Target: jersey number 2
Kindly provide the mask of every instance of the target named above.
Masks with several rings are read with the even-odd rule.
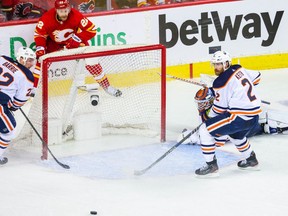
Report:
[[[249,81],[248,79],[244,78],[241,82],[243,86],[246,86],[247,83],[249,86],[247,93],[247,95],[250,101],[254,101],[256,98],[256,96],[255,95],[251,95],[252,89],[252,85]]]
[[[4,72],[3,74],[3,68],[0,67],[0,76],[4,78],[5,79],[7,80],[0,81],[0,86],[9,86],[14,80],[13,76],[7,72]]]

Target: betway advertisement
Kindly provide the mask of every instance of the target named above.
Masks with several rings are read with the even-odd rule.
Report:
[[[97,47],[111,45],[136,44],[154,44],[161,43],[167,47],[167,65],[187,64],[204,61],[209,61],[211,53],[215,50],[220,48],[229,52],[234,57],[262,55],[267,54],[288,53],[287,33],[288,19],[288,5],[286,1],[274,0],[273,3],[269,0],[245,0],[247,1],[224,2],[220,3],[193,5],[185,5],[177,7],[172,7],[159,10],[149,10],[127,13],[99,15],[88,18],[94,22],[97,27],[97,36],[91,40],[90,44]],[[0,50],[2,54],[14,56],[16,49],[22,45],[35,48],[33,41],[33,33],[36,23],[17,26],[0,27]]]

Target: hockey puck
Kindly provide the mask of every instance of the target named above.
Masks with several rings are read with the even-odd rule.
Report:
[[[93,215],[97,215],[97,211],[90,211],[90,214]]]

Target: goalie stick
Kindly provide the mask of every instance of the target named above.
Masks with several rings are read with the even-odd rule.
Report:
[[[190,80],[178,77],[172,75],[166,74],[167,79],[168,78],[171,78],[177,80],[185,82],[196,85],[204,87],[207,87],[207,85],[203,83],[192,80]],[[261,100],[261,104],[262,103],[269,105],[271,104],[270,102],[263,100]]]
[[[66,169],[70,169],[70,166],[62,163],[55,157],[49,148],[47,144],[40,135],[39,133],[34,126],[25,113],[21,108],[19,108],[21,112],[30,125],[41,141],[44,146],[47,146],[47,148],[50,154],[57,163],[58,164],[62,167]]]
[[[193,134],[198,131],[200,127],[203,123],[202,123],[199,125],[193,130],[188,134],[181,140],[172,147],[165,153],[154,162],[146,168],[141,170],[136,170],[134,171],[134,175],[139,176],[144,174],[149,170],[163,159],[174,150],[179,146],[187,139]]]

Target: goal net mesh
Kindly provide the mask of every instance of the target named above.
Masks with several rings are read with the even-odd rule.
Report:
[[[40,83],[36,94],[31,102],[31,107],[29,111],[28,117],[45,142],[49,144],[61,143],[68,139],[72,139],[76,132],[74,127],[77,116],[87,116],[87,121],[100,121],[101,129],[101,135],[118,133],[127,134],[135,134],[159,136],[162,142],[165,140],[165,102],[166,98],[165,49],[162,45],[151,45],[147,46],[125,47],[108,47],[104,48],[88,47],[61,51],[45,55],[42,61],[42,74]],[[99,86],[92,75],[85,69],[85,65],[92,65],[100,63],[111,85],[116,89],[121,90],[122,94],[119,98],[108,94]],[[26,122],[18,136],[14,141],[19,146],[42,146],[43,143],[32,129],[30,125]],[[90,99],[93,94],[99,96],[99,101],[97,105],[93,106]],[[61,128],[61,141],[55,139],[55,135],[59,137],[59,132],[56,127]],[[87,131],[94,133],[93,128],[89,128],[89,124],[87,124]],[[93,120],[93,114],[97,114],[100,118]],[[83,133],[86,131],[77,131],[77,133]],[[89,91],[89,86],[94,88]]]

